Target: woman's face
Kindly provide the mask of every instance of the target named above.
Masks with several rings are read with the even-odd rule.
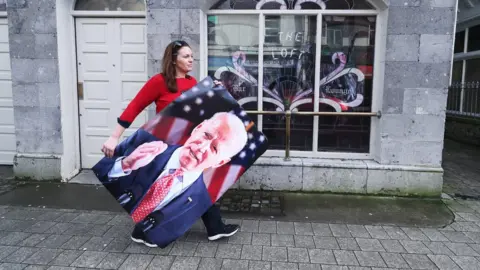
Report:
[[[181,73],[185,73],[185,74],[193,70],[193,55],[192,50],[188,47],[185,46],[178,50],[178,53],[176,61],[176,65],[177,71],[180,71]]]

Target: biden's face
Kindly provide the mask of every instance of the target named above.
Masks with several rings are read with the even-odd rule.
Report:
[[[230,144],[235,138],[228,124],[227,118],[222,116],[206,120],[196,127],[182,149],[180,155],[180,161],[181,167],[188,171],[202,171],[208,168],[220,166],[230,161],[229,153],[232,151],[228,148]]]

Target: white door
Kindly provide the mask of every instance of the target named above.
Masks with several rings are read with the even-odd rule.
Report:
[[[131,100],[145,83],[147,79],[147,58],[146,54],[147,48],[145,19],[123,18],[77,18],[76,23],[77,58],[79,90],[79,103],[81,150],[82,168],[92,168],[102,157],[101,146],[108,138],[117,124],[117,119]],[[145,110],[136,119],[129,129],[125,131],[123,139],[130,135],[146,122],[147,118]]]
[[[10,60],[9,45],[8,24],[6,18],[0,18],[0,165],[12,165],[14,156],[16,150],[14,120],[13,110],[12,93],[11,71]]]

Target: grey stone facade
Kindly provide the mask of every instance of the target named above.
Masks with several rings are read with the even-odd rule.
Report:
[[[376,47],[386,43],[384,55],[375,55],[380,59],[385,81],[375,90],[383,93],[377,101],[382,112],[381,120],[374,118],[374,141],[373,160],[334,160],[295,158],[287,163],[280,158],[264,158],[259,160],[235,186],[250,189],[296,190],[357,193],[368,194],[427,195],[438,196],[441,192],[443,172],[441,166],[445,120],[445,112],[452,51],[456,0],[432,0],[390,1],[389,8],[380,15],[387,20],[384,40],[376,40]],[[9,21],[14,102],[17,141],[16,174],[41,179],[61,178],[61,155],[73,155],[63,151],[60,93],[57,49],[56,0],[7,0],[7,8]],[[152,76],[160,71],[161,56],[167,44],[176,39],[184,39],[192,46],[195,58],[200,60],[200,19],[202,12],[214,4],[216,0],[188,1],[147,0],[146,16],[148,47],[148,75]],[[198,79],[200,63],[197,59],[194,74]]]
[[[34,177],[40,179],[60,179],[61,162],[60,157],[62,153],[61,118],[60,90],[59,85],[57,51],[55,0],[7,0],[7,6],[12,74],[13,98],[17,145],[17,153],[14,163],[15,174],[20,177]]]

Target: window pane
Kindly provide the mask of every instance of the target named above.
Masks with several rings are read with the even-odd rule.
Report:
[[[258,110],[258,46],[259,42],[258,35],[259,28],[258,15],[210,15],[208,18],[208,75],[221,81],[235,99],[247,110]]]
[[[465,31],[463,31],[455,34],[455,40],[454,49],[454,53],[462,53],[464,52],[465,36]]]
[[[480,50],[480,25],[477,25],[477,26],[470,28],[469,27],[468,44],[468,51],[475,51]]]
[[[283,15],[281,16],[265,16],[264,54],[263,83],[264,87],[263,96],[263,110],[268,111],[313,111],[313,93],[315,73],[315,47],[317,16],[291,15]],[[297,116],[293,115],[291,119],[291,150],[312,151],[313,116]],[[263,131],[269,139],[271,149],[285,149],[285,116],[265,115],[263,119]]]
[[[145,0],[78,0],[75,5],[75,10],[80,10],[101,11],[145,11]]]
[[[320,95],[320,111],[367,112],[371,111],[372,86],[375,36],[375,17],[361,16],[324,16],[322,23],[322,42]],[[369,152],[370,125],[371,117],[345,116],[337,117],[319,117],[319,124],[318,151],[364,152]]]
[[[468,59],[470,60],[466,60],[466,67],[465,78],[465,82],[480,81],[480,59]]]
[[[452,72],[452,83],[457,83],[462,81],[462,75],[463,65],[463,61],[456,61],[453,63]]]
[[[367,0],[332,0],[328,1],[320,0],[300,0],[296,1],[288,0],[227,0],[221,5],[212,7],[212,9],[282,9],[298,9],[296,8],[305,9],[343,9],[341,10],[350,9],[375,9]]]

